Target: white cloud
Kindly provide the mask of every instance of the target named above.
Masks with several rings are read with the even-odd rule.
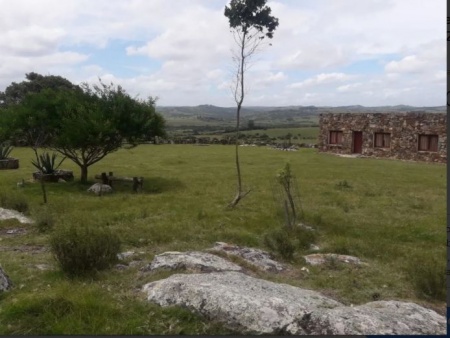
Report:
[[[220,105],[232,105],[233,101],[229,88],[234,71],[231,62],[230,50],[234,45],[223,10],[229,0],[151,0],[64,0],[17,0],[3,2],[0,17],[0,90],[13,81],[21,81],[29,71],[66,76],[74,82],[96,81],[99,76],[121,84],[132,93],[161,96],[160,103],[168,105],[209,103]],[[254,64],[247,74],[247,84],[250,89],[245,102],[270,105],[309,104],[322,105],[355,104],[374,105],[397,104],[435,105],[445,104],[445,39],[436,39],[444,32],[442,15],[446,8],[444,0],[434,0],[432,5],[421,0],[373,0],[366,2],[358,0],[319,0],[311,1],[281,0],[269,2],[273,14],[281,20],[269,47],[265,48],[254,60]],[[95,57],[100,49],[107,49],[113,41],[121,41],[123,46],[121,64],[125,63],[121,74],[115,67],[116,54],[112,54],[103,60]],[[382,65],[375,69],[349,72],[345,67],[364,60]],[[148,59],[148,67],[142,60],[142,56]],[[124,75],[124,69],[130,70],[130,75]],[[139,57],[140,64],[132,63]]]
[[[301,82],[294,83],[287,86],[294,89],[307,88],[327,84],[325,85],[346,81],[354,78],[355,76],[342,73],[322,73],[310,78],[309,78]]]

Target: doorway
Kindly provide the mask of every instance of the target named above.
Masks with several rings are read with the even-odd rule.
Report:
[[[363,144],[362,132],[358,131],[353,131],[353,153],[357,153],[361,154],[362,152],[362,142]]]

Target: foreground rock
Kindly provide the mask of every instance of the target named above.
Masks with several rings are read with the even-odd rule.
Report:
[[[99,183],[97,183],[93,185],[86,191],[96,193],[94,194],[99,195],[111,193],[113,192],[112,187],[108,185]]]
[[[358,265],[365,264],[367,264],[362,262],[359,258],[352,256],[345,255],[331,254],[313,254],[305,256],[304,255],[305,262],[311,265],[319,265],[327,263],[327,262],[336,261],[344,263],[348,263]]]
[[[147,284],[143,289],[149,300],[163,306],[179,305],[201,314],[210,319],[221,322],[230,328],[244,333],[263,334],[307,334],[300,326],[298,319],[312,311],[320,309],[328,309],[341,306],[341,304],[314,291],[306,290],[284,284],[279,284],[251,277],[238,272],[217,272],[206,274],[177,274],[165,279]]]
[[[0,220],[3,220],[15,218],[21,223],[33,223],[33,220],[25,216],[21,213],[15,210],[0,208]]]
[[[273,272],[279,272],[285,270],[284,265],[272,259],[272,256],[268,252],[258,249],[236,246],[238,245],[233,245],[222,242],[216,242],[214,246],[211,250],[221,251],[226,253],[241,257],[246,261],[266,271]]]
[[[12,284],[9,278],[0,265],[0,292],[2,292],[6,291],[11,288]]]
[[[444,335],[446,331],[446,318],[431,310],[422,307],[416,304],[394,301],[377,301],[354,307],[340,307],[332,309],[313,311],[310,315],[304,316],[300,324],[307,334],[334,335]]]
[[[201,252],[168,252],[155,256],[152,263],[143,268],[142,271],[153,271],[159,269],[170,269],[168,270],[182,269],[194,271],[208,272],[227,271],[239,271],[243,269],[239,266],[213,254]]]

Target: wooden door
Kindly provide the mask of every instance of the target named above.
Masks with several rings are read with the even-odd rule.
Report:
[[[357,131],[353,131],[353,153],[362,153],[362,142],[363,144],[362,132]]]

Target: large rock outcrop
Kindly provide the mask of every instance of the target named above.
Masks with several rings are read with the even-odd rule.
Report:
[[[338,302],[324,296],[314,291],[306,290],[284,284],[280,284],[260,279],[254,278],[238,272],[216,272],[207,274],[177,274],[165,279],[147,284],[143,289],[149,300],[163,306],[179,305],[201,314],[210,319],[218,321],[223,323],[232,329],[245,333],[264,334],[307,334],[300,326],[298,319],[314,310],[334,308],[343,305]]]
[[[354,307],[338,307],[333,309],[317,310],[303,317],[299,325],[309,334],[332,335],[444,335],[446,331],[446,319],[442,316],[433,311],[412,303],[393,301],[377,301]]]
[[[283,284],[276,283],[251,277],[239,272],[215,272],[204,274],[177,274],[165,279],[147,284],[143,288],[148,300],[163,306],[182,306],[213,320],[220,322],[232,329],[244,334],[284,334],[307,335],[424,335],[444,335],[446,330],[446,319],[435,312],[413,303],[393,301],[378,301],[352,307],[346,306],[317,292]]]
[[[205,272],[228,271],[242,271],[241,267],[213,254],[193,251],[194,252],[168,252],[155,256],[152,263],[142,268],[142,271],[151,271],[159,269],[169,269],[167,270],[183,269],[193,271]]]

